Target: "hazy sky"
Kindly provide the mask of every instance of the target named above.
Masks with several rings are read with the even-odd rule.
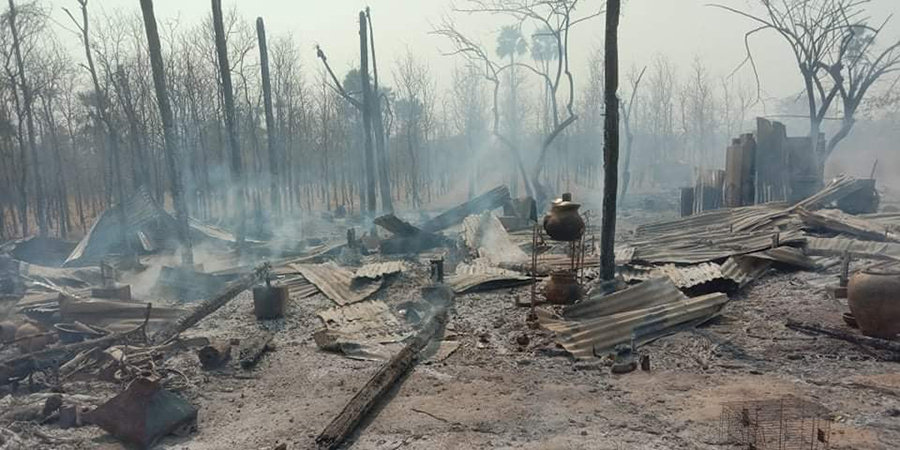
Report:
[[[460,60],[442,56],[440,50],[450,49],[442,38],[428,33],[450,9],[450,0],[222,0],[226,8],[236,7],[240,15],[251,21],[260,15],[265,19],[269,36],[290,32],[299,40],[308,72],[318,71],[319,65],[314,56],[313,45],[322,44],[335,70],[342,72],[351,67],[358,58],[358,11],[368,5],[372,8],[380,70],[388,85],[394,61],[408,50],[427,61],[440,85],[447,86],[450,70]],[[684,74],[695,56],[700,56],[716,77],[728,74],[744,59],[743,34],[753,26],[749,20],[704,5],[713,0],[625,0],[620,33],[620,52],[623,74],[633,65],[642,66],[649,64],[657,54],[667,54]],[[764,87],[769,95],[779,97],[794,93],[799,88],[797,70],[788,49],[773,32],[755,37],[753,43]],[[577,85],[584,86],[585,67],[589,53],[600,44],[604,29],[603,17],[580,24],[570,41],[571,58]],[[183,24],[195,24],[212,10],[208,0],[155,0],[156,17],[161,21],[178,19]],[[497,30],[511,20],[496,16],[471,16],[456,14],[454,18],[460,27],[478,37],[492,51]],[[93,16],[118,9],[140,13],[138,0],[92,0],[89,4]],[[869,7],[870,15],[881,22],[888,14],[900,15],[900,0],[874,0]],[[60,7],[77,8],[77,0],[53,0],[53,15],[58,24],[70,24]],[[883,41],[900,39],[900,17],[895,18]],[[605,2],[601,0],[581,0],[581,12],[595,10]],[[725,4],[742,8],[759,2],[756,0],[719,0]],[[68,45],[78,45],[77,38],[63,31]]]

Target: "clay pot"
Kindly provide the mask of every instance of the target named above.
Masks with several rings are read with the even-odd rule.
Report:
[[[585,229],[585,223],[578,211],[580,204],[571,202],[571,194],[567,193],[560,199],[553,202],[550,211],[544,218],[543,225],[545,230],[551,239],[559,241],[575,241],[580,239]]]
[[[886,267],[882,266],[865,270],[855,274],[850,278],[848,287],[849,307],[861,331],[866,335],[886,339],[893,339],[900,331],[900,266],[893,265]]]
[[[573,303],[581,297],[582,293],[582,287],[576,282],[574,273],[569,271],[557,271],[550,274],[550,278],[544,288],[544,296],[548,303],[564,305]]]

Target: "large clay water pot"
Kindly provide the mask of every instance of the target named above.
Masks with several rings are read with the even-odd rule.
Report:
[[[866,335],[886,339],[893,339],[900,331],[900,266],[896,265],[874,267],[857,273],[850,278],[848,288],[849,307],[861,331]]]
[[[545,230],[551,239],[559,241],[575,241],[580,239],[585,229],[585,224],[583,219],[578,212],[580,204],[571,202],[571,194],[567,193],[560,198],[556,200],[552,203],[550,212],[544,218],[543,225]]]
[[[576,281],[574,272],[568,271],[556,271],[551,273],[550,278],[544,288],[544,296],[547,301],[552,304],[572,304],[582,296],[582,288]]]

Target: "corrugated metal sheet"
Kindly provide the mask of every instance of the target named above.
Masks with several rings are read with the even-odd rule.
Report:
[[[696,326],[708,320],[716,314],[727,301],[727,295],[719,293],[714,293],[695,298],[687,298],[669,281],[664,279],[669,286],[658,285],[653,287],[661,295],[650,301],[643,300],[644,305],[655,305],[635,309],[631,308],[607,315],[595,316],[598,309],[594,307],[584,308],[584,315],[569,316],[568,320],[557,317],[545,310],[538,308],[538,315],[541,325],[557,334],[558,342],[576,358],[587,359],[612,352],[617,345],[634,341],[635,345],[642,345],[663,336]],[[633,291],[625,296],[638,302],[641,298]],[[596,303],[606,303],[605,297],[589,301]],[[614,311],[627,305],[622,305],[618,308],[610,308]],[[661,300],[665,303],[654,303]]]
[[[376,301],[363,302],[322,311],[317,314],[326,328],[326,333],[317,333],[315,337],[318,345],[327,349],[336,348],[350,358],[372,360],[387,360],[393,352],[392,344],[399,343],[411,333],[410,327],[396,316],[383,301]]]
[[[626,282],[642,281],[663,276],[669,277],[678,288],[685,289],[697,286],[724,278],[721,272],[719,264],[708,262],[702,264],[687,266],[683,266],[672,264],[668,264],[660,266],[649,266],[621,267],[620,272]]]
[[[822,268],[814,259],[809,256],[802,250],[794,247],[783,246],[761,252],[753,253],[745,256],[775,261],[793,266],[806,270],[810,270],[814,271]]]
[[[463,222],[463,240],[468,248],[474,252],[479,258],[485,258],[494,263],[523,261],[531,259],[522,250],[511,241],[507,231],[497,217],[488,211],[481,214],[467,216]]]
[[[408,237],[413,236],[422,232],[420,229],[401,219],[400,219],[393,214],[386,214],[375,219],[374,223],[380,226],[395,235]]]
[[[141,187],[131,196],[127,198],[124,204],[129,239],[133,240],[134,244],[155,249],[162,247],[167,238],[174,235],[176,225],[174,219],[159,206],[155,202],[147,191],[145,187]],[[122,244],[120,226],[120,204],[105,211],[99,216],[86,234],[65,261],[64,265],[82,265],[95,262],[111,253],[121,252]],[[144,234],[143,238],[137,234],[141,230]]]
[[[362,301],[379,290],[382,285],[382,281],[353,282],[353,272],[330,262],[322,264],[291,264],[289,265],[300,273],[330,299],[342,306]]]
[[[505,186],[499,186],[441,214],[421,225],[422,230],[428,232],[437,232],[462,222],[467,217],[473,214],[477,214],[483,211],[490,211],[509,203],[511,200],[509,189]]]
[[[900,244],[881,242],[861,241],[843,237],[826,238],[808,237],[806,247],[807,253],[811,255],[828,256],[841,256],[844,252],[848,252],[857,257],[876,259],[885,259],[900,260]]]
[[[289,274],[278,280],[279,285],[288,287],[291,297],[300,298],[306,298],[320,292],[316,286],[309,282],[306,278],[299,274]]]
[[[726,231],[674,236],[662,236],[655,239],[631,244],[636,248],[634,260],[651,263],[670,263],[693,264],[727,258],[731,256],[752,253],[769,249],[777,245],[796,244],[804,243],[805,238],[804,234],[798,230],[788,230],[779,232],[771,231],[743,232],[739,233]],[[777,244],[774,238],[778,235]]]
[[[876,222],[844,213],[839,210],[830,210],[810,211],[802,208],[797,211],[800,217],[808,228],[852,235],[861,239],[876,241],[889,241],[898,242],[897,236],[890,232],[882,225]]]
[[[405,270],[405,264],[401,261],[386,261],[388,262],[373,263],[365,265],[358,269],[357,270],[354,276],[354,280],[361,279],[376,280],[383,277],[399,273]]]
[[[744,287],[764,274],[771,266],[773,262],[772,260],[753,257],[748,255],[731,257],[722,264],[720,269],[724,277],[733,281],[738,284],[739,288]]]
[[[686,298],[673,282],[668,277],[657,277],[627,288],[609,295],[595,295],[577,304],[564,308],[562,314],[564,318],[581,320],[595,318],[631,310],[645,308]]]
[[[477,261],[471,264],[467,264],[463,263],[458,265],[454,274],[445,278],[445,284],[458,294],[471,292],[505,288],[517,286],[530,283],[532,278],[513,271],[491,266],[485,263]]]

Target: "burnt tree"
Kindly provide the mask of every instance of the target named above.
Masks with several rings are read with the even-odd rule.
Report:
[[[280,217],[281,211],[281,207],[278,165],[278,153],[276,145],[277,139],[275,120],[273,110],[272,94],[269,67],[268,51],[265,28],[263,18],[259,17],[256,22],[257,33],[259,42],[260,60],[265,117],[267,132],[267,144],[269,156],[270,177],[271,177],[270,195],[271,207],[276,214]]]
[[[221,82],[225,113],[225,124],[231,151],[230,163],[232,179],[236,184],[236,201],[239,215],[238,236],[238,248],[243,249],[246,227],[246,181],[243,174],[241,150],[238,132],[238,125],[235,120],[235,113],[234,94],[223,20],[221,0],[212,0],[213,22],[215,37],[215,43]]]
[[[183,186],[180,171],[175,123],[168,95],[160,41],[152,0],[141,0],[141,6],[146,32],[155,89],[162,122],[165,151],[165,158],[171,184],[171,192],[176,215],[179,237],[182,248],[182,264],[191,267],[194,265],[192,244],[190,239],[187,209],[183,193]]]
[[[617,94],[618,86],[618,31],[620,11],[620,0],[607,0],[606,17],[605,72],[605,110],[606,114],[604,124],[604,188],[603,195],[601,241],[600,249],[601,253],[601,277],[606,280],[612,280],[615,276],[615,267],[614,244],[616,222],[618,175],[619,137],[619,102]]]
[[[367,19],[364,11],[360,11],[359,16],[360,58],[360,73],[363,93],[362,112],[364,129],[366,193],[367,209],[369,213],[375,214],[377,207],[376,203],[375,182],[374,157],[372,134],[372,97],[368,66],[368,42]]]

